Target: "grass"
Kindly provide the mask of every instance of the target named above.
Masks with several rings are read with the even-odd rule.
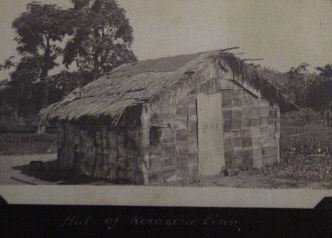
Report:
[[[284,158],[279,164],[266,168],[264,172],[269,175],[277,179],[287,179],[302,183],[323,182],[327,182],[332,181],[332,157],[317,155],[298,155],[296,156],[288,157]]]
[[[321,188],[332,188],[332,127],[328,127],[318,123],[308,123],[302,126],[283,126],[281,129],[281,135],[280,146],[281,160],[278,164],[265,168],[262,172],[269,177],[274,179],[276,181],[280,180],[289,181],[293,183],[292,187],[305,187],[309,184],[319,183]]]
[[[302,126],[285,126],[281,127],[281,137],[280,141],[281,155],[284,156],[284,153],[291,151],[289,150],[295,151],[295,154],[301,154],[303,155],[319,153],[332,154],[332,127],[327,127],[321,124],[313,123],[309,123]]]
[[[35,154],[56,153],[56,134],[44,134],[40,135],[34,134],[15,134],[11,133],[9,134],[0,134],[0,155],[21,155],[28,154],[26,155]]]

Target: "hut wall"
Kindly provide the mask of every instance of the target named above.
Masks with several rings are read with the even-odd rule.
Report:
[[[255,94],[231,81],[223,80],[222,85],[222,103],[224,122],[224,143],[226,168],[232,168],[245,170],[255,168],[260,168],[264,165],[271,164],[279,160],[279,147],[280,119],[279,108],[270,104],[265,100],[260,97],[259,93]]]
[[[58,165],[60,169],[66,169],[71,170],[73,169],[75,152],[74,153],[75,148],[74,135],[74,129],[73,124],[72,124],[68,122],[64,122],[62,123],[58,133],[58,156],[59,162],[58,160]]]
[[[58,150],[59,168],[72,173],[100,179],[104,179],[118,183],[139,184],[143,184],[143,177],[142,170],[139,166],[140,157],[142,132],[139,118],[135,111],[134,115],[128,115],[126,121],[115,127],[106,121],[95,120],[83,121],[78,121],[74,123],[64,122],[59,130]]]
[[[178,102],[173,102],[174,98],[168,97],[164,97],[153,105],[150,132],[159,131],[159,136],[158,141],[154,143],[155,139],[150,142],[150,184],[160,184],[169,180],[179,180],[190,179],[198,175],[197,130],[196,96],[192,95]]]
[[[150,145],[150,180],[152,184],[160,184],[166,181],[182,181],[195,179],[199,175],[198,164],[198,134],[197,101],[197,93],[202,92],[208,94],[220,92],[220,80],[215,78],[211,78],[198,89],[192,90],[189,94],[186,88],[179,87],[155,101],[152,105],[151,127],[157,127],[160,131],[160,141],[155,145]]]
[[[197,125],[198,121],[197,114],[196,101],[197,93],[213,94],[219,92],[222,94],[222,101],[219,105],[223,108],[224,130],[224,144],[226,168],[231,168],[247,170],[254,168],[260,168],[264,165],[275,163],[279,158],[280,113],[278,107],[271,105],[265,100],[260,97],[259,93],[253,94],[252,89],[248,90],[238,85],[231,80],[220,79],[212,78],[200,86],[199,90],[194,90],[188,95],[178,100],[177,94],[181,94],[181,88],[177,89],[157,100],[152,105],[151,127],[160,129],[160,140],[154,145],[150,145],[150,182],[153,184],[160,184],[169,180],[180,180],[193,179],[199,175],[198,168],[198,160]]]

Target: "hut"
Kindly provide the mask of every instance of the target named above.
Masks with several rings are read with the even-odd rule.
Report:
[[[141,61],[120,66],[110,73],[103,75],[97,80],[76,91],[62,101],[52,105],[41,111],[42,120],[52,120],[58,122],[58,160],[60,169],[96,178],[102,178],[112,181],[133,184],[156,184],[160,185],[169,180],[187,180],[202,176],[211,176],[219,174],[225,169],[240,169],[247,170],[274,163],[279,161],[280,111],[297,110],[297,106],[268,81],[259,77],[255,66],[236,57],[229,49],[201,53]]]

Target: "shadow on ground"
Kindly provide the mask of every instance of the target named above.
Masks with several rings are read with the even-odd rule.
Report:
[[[278,188],[303,188],[328,189],[332,189],[331,175],[332,177],[331,157],[327,158],[321,156],[309,157],[293,156],[293,157],[280,163],[280,164],[268,167],[262,170],[242,171],[237,176],[220,176],[204,177],[189,181],[175,181],[162,184],[165,186],[188,186],[197,187],[212,186],[242,188],[265,188],[269,189]],[[58,170],[57,160],[53,160],[44,162],[38,161],[32,161],[27,164],[13,167],[14,170],[18,170],[23,175],[11,178],[22,183],[34,185],[39,184],[70,185],[92,185],[131,184],[127,181],[108,181],[75,174],[75,171],[62,172]]]
[[[66,173],[60,172],[57,165],[57,159],[52,161],[42,162],[42,165],[35,165],[30,163],[25,165],[13,167],[13,169],[18,170],[23,174],[29,177],[32,177],[37,179],[43,181],[54,184],[61,185],[67,185],[100,184],[104,184],[108,183],[99,179],[93,179],[87,176],[77,175],[73,171],[69,171]],[[28,181],[22,181],[20,182],[31,183]]]

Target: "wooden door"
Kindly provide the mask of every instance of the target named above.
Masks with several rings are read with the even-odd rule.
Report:
[[[225,165],[224,150],[223,125],[222,102],[221,92],[219,93],[208,95],[202,93],[198,95],[197,102],[198,124],[198,139],[199,161],[199,167],[200,175],[206,176],[210,176],[219,174]]]

